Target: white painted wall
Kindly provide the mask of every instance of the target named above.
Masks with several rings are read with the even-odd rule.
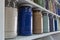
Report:
[[[4,6],[3,2],[4,4],[3,0],[0,0],[0,40],[4,40],[4,39],[3,35],[4,37],[3,33],[4,35],[3,31],[4,33],[3,28],[4,28],[3,26],[4,24],[3,23],[3,19],[4,13],[3,15],[4,11],[3,13],[4,9],[3,11],[4,7]]]

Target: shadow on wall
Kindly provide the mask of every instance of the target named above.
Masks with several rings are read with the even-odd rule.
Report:
[[[60,40],[60,34],[55,34],[57,35],[52,35],[53,39],[56,40]]]
[[[41,38],[35,39],[36,40],[60,40],[60,34],[55,34],[53,35]]]
[[[48,36],[46,37],[35,39],[36,40],[54,40],[52,36]]]

